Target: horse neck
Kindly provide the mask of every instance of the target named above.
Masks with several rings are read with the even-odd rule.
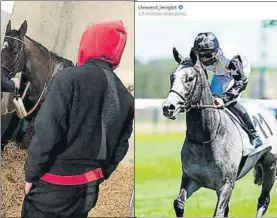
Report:
[[[198,142],[205,142],[211,140],[215,137],[218,125],[219,125],[219,114],[217,110],[218,109],[205,108],[205,109],[196,110],[198,109],[192,109],[186,114],[187,132],[187,136],[188,138]],[[199,103],[203,105],[212,105],[213,103],[213,97],[207,80],[205,77],[204,73],[199,73],[200,75],[200,80],[198,84],[197,84],[196,93],[198,90],[200,98],[200,102]]]
[[[23,73],[31,84],[33,93],[32,93],[36,99],[38,99],[45,85],[45,84],[49,78],[48,78],[53,70],[55,65],[55,60],[49,60],[50,56],[49,57],[49,53],[43,51],[36,46],[30,39],[25,37],[26,50],[27,60],[26,68]]]

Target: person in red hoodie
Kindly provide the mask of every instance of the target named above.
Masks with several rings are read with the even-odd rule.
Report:
[[[133,130],[134,106],[134,98],[113,71],[119,65],[126,43],[127,37],[125,28],[121,21],[100,22],[87,29],[83,34],[80,42],[77,66],[65,69],[56,74],[49,86],[49,91],[35,121],[35,132],[28,150],[28,157],[25,164],[25,196],[22,208],[22,217],[87,217],[89,212],[96,204],[98,198],[99,186],[104,180],[109,178],[126,154],[129,146],[128,141]]]

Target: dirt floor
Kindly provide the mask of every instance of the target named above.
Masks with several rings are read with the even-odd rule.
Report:
[[[98,202],[95,208],[89,213],[89,217],[126,217],[130,216],[130,203],[133,189],[134,173],[134,168],[132,162],[124,161],[110,178],[100,186],[100,194]],[[24,163],[27,156],[26,150],[21,149],[10,143],[6,148],[4,156],[1,161],[1,189],[2,193],[1,206],[1,217],[20,217],[21,210],[24,194]]]

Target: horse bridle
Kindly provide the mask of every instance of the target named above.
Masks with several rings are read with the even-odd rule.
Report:
[[[170,89],[169,93],[171,93],[171,92],[176,94],[184,101],[184,105],[181,105],[181,109],[182,109],[187,112],[191,110],[192,109],[201,109],[210,108],[217,109],[222,108],[218,106],[213,104],[214,105],[208,105],[197,103],[194,106],[191,102],[193,101],[191,100],[194,95],[194,93],[196,89],[196,85],[200,76],[200,72],[197,68],[193,67],[196,71],[197,72],[197,76],[196,79],[195,84],[191,92],[187,101],[181,94],[176,91],[172,89]],[[203,86],[203,82],[201,82],[201,96],[204,88]],[[201,101],[201,97],[200,98]]]
[[[7,71],[8,73],[8,75],[6,76],[9,80],[10,79],[16,75],[16,74],[20,72],[21,71],[15,72],[17,71],[15,68],[15,71],[13,71],[4,66],[3,67],[1,63],[1,69],[3,69]],[[9,38],[19,41],[24,44],[26,43],[22,40],[15,37],[9,36],[5,36],[5,38]],[[23,49],[23,46],[22,47]]]
[[[27,116],[34,112],[38,105],[47,87],[47,80],[44,85],[44,87],[41,94],[36,103],[33,107],[27,114]],[[13,72],[7,68],[1,65],[1,68],[5,69],[9,73],[7,77],[9,79],[10,79],[15,76],[16,73],[19,73],[17,72]],[[30,82],[28,80],[28,82],[21,97],[21,98],[23,100],[25,97],[30,86]],[[26,43],[22,40],[14,37],[9,36],[5,36],[5,38],[9,38],[22,42],[24,44]],[[15,109],[10,112],[6,112],[9,113],[14,113],[15,111]],[[20,97],[20,96],[17,95],[17,93],[16,94],[16,97]],[[51,60],[51,56],[49,52],[49,54]],[[50,63],[49,65],[49,70],[50,68]],[[47,79],[48,81],[48,78]],[[16,91],[17,92],[17,89]]]

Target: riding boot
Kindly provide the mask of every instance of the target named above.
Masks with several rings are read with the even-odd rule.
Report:
[[[262,145],[263,144],[253,124],[248,114],[246,112],[242,117],[243,120],[251,134],[250,137],[251,145],[252,143],[255,147],[256,148]]]

